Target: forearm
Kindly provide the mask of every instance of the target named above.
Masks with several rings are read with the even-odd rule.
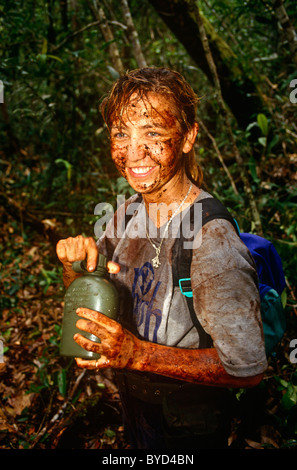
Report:
[[[262,379],[262,375],[250,377],[238,377],[232,376],[226,372],[220,360],[216,349],[185,349],[163,346],[153,343],[137,340],[135,345],[133,358],[127,368],[135,370],[150,372],[192,383],[233,388],[249,387],[257,385]]]
[[[77,359],[77,365],[91,369],[102,369],[110,367],[117,369],[127,369],[157,374],[197,384],[236,388],[256,386],[262,380],[262,375],[241,378],[229,375],[223,367],[215,348],[207,349],[187,349],[165,346],[138,339],[130,332],[124,328],[117,322],[98,312],[84,308],[80,308],[76,311],[81,318],[75,325],[80,329],[96,336],[102,340],[98,343],[91,341],[79,333],[74,336],[75,341],[85,349],[100,354],[100,358],[96,361]]]
[[[74,271],[73,271],[71,263],[69,264],[63,264],[63,282],[65,287],[68,288],[71,283],[77,278],[81,276],[81,274],[77,273]]]

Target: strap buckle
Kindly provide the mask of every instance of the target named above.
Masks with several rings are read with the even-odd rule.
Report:
[[[194,296],[193,295],[191,284],[191,278],[182,278],[184,279],[179,279],[179,286],[182,294],[185,296],[190,298]]]

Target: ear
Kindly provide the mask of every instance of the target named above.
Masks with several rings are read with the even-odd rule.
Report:
[[[199,127],[197,122],[195,122],[193,126],[188,132],[186,135],[186,136],[183,147],[183,153],[189,153],[193,147],[195,140],[196,139]]]

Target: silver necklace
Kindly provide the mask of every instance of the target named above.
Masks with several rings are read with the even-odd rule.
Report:
[[[170,224],[173,219],[177,213],[183,205],[187,199],[189,195],[192,188],[192,182],[187,193],[184,199],[183,200],[174,212],[168,221],[164,231],[164,233],[159,246],[157,247],[152,241],[149,236],[146,227],[146,234],[149,241],[155,250],[156,254],[156,256],[152,259],[152,263],[154,268],[158,268],[161,264],[159,258],[160,253],[162,244],[166,233],[168,230]]]

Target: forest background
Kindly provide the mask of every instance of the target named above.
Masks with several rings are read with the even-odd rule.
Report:
[[[64,294],[61,267],[55,255],[55,245],[60,238],[82,234],[94,237],[95,207],[100,201],[115,205],[117,194],[131,195],[131,191],[110,160],[108,137],[97,106],[119,74],[126,70],[144,66],[168,66],[183,73],[201,99],[197,116],[200,130],[196,146],[197,158],[204,171],[204,188],[222,201],[236,217],[241,230],[263,235],[273,242],[282,258],[287,281],[286,306],[287,332],[269,360],[269,367],[262,384],[255,389],[235,391],[233,426],[229,441],[232,448],[297,448],[297,374],[290,342],[296,337],[297,291],[297,187],[296,165],[297,161],[297,8],[295,0],[167,0],[27,0],[0,2],[1,23],[0,78],[1,249],[0,392],[0,449],[31,449],[78,448],[120,449],[128,447],[124,440],[117,389],[109,372],[98,374],[81,370],[58,354]]]

